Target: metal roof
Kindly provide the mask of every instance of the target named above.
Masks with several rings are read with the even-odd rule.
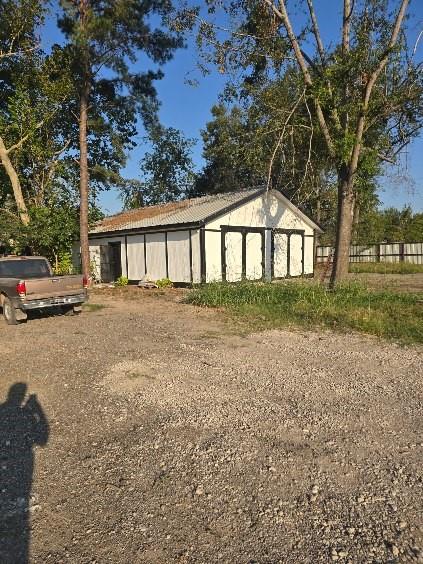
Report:
[[[165,204],[150,206],[120,213],[106,218],[97,223],[90,233],[91,234],[166,226],[181,224],[194,224],[199,223],[225,212],[228,208],[232,208],[261,194],[265,189],[261,187],[253,189],[229,193],[224,193],[212,195]]]

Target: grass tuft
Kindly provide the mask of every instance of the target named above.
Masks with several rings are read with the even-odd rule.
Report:
[[[423,264],[415,264],[404,262],[393,263],[383,262],[365,262],[363,263],[350,263],[349,271],[352,273],[366,273],[389,274],[412,274],[423,273]]]
[[[186,297],[186,302],[200,306],[223,307],[234,314],[244,316],[255,329],[294,326],[313,328],[317,326],[346,330],[351,329],[407,343],[423,343],[423,294],[399,294],[387,290],[373,291],[359,283],[351,283],[340,285],[333,291],[322,285],[290,281],[286,283],[250,283],[246,282],[234,284],[216,283],[200,286],[195,289]]]

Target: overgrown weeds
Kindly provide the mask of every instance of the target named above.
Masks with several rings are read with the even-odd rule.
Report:
[[[186,301],[196,305],[212,307],[223,307],[234,314],[243,316],[255,328],[274,328],[290,326],[299,326],[313,328],[320,326],[345,330],[351,329],[408,343],[423,343],[423,294],[401,294],[385,290],[374,291],[358,283],[343,284],[331,291],[324,285],[302,282],[290,281],[283,283],[250,283],[246,282],[234,284],[215,283],[197,287],[186,297]]]

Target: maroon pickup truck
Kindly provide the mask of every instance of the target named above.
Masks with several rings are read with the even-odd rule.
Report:
[[[47,259],[43,257],[8,256],[0,259],[0,306],[3,310],[3,316],[8,324],[15,325],[27,319],[27,312],[31,310],[38,310],[48,308],[56,308],[65,313],[79,313],[83,302],[87,301],[87,281],[80,275],[54,276],[50,265]]]

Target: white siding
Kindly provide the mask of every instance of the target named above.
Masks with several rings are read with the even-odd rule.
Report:
[[[128,249],[127,247],[128,259],[128,279],[138,281],[143,279],[145,275],[144,239],[145,235],[134,235],[128,236],[127,241]]]
[[[199,230],[191,231],[192,255],[192,259],[193,283],[201,283],[201,266],[200,241]]]
[[[226,257],[226,280],[229,282],[234,282],[242,280],[242,233],[238,232],[227,232],[225,237]]]
[[[311,274],[313,270],[313,243],[314,227],[295,210],[290,207],[286,202],[271,192],[259,196],[252,200],[206,224],[206,261],[207,281],[221,280],[221,252],[220,233],[207,230],[212,229],[218,231],[222,225],[228,226],[261,227],[267,228],[265,235],[265,277],[270,280],[271,272],[271,240],[272,234],[271,229],[296,229],[304,231],[304,274]],[[301,259],[302,255],[301,238],[292,236],[292,242],[291,261],[290,265],[293,275],[301,274]],[[275,262],[276,268],[275,277],[287,276],[286,260],[287,261],[286,251],[277,241],[276,246],[282,247],[280,251],[275,249]],[[247,267],[250,271],[250,275],[257,270],[258,256],[257,252],[261,253],[257,240],[251,239],[254,243],[250,250],[254,255],[247,258]],[[278,252],[285,252],[284,256],[278,256]],[[237,276],[236,272],[229,275]],[[241,257],[237,260],[241,261]]]
[[[167,236],[168,256],[168,267],[170,280],[177,282],[190,282],[190,254],[189,231],[179,231],[175,232],[168,232]]]
[[[220,229],[220,225],[263,227],[273,228],[296,229],[304,229],[307,234],[313,234],[313,229],[308,222],[304,221],[295,211],[290,209],[284,202],[272,193],[268,193],[259,196],[253,200],[244,204],[228,213],[212,221],[206,225],[206,229]]]
[[[290,276],[300,276],[302,273],[302,255],[303,239],[300,234],[291,234],[290,239]]]
[[[304,274],[312,274],[314,270],[314,238],[310,236],[308,237],[304,237]]]
[[[221,235],[220,231],[205,231],[205,242],[206,264],[206,281],[208,282],[221,280],[222,267],[221,262]]]
[[[274,278],[281,278],[286,277],[288,272],[287,261],[288,235],[284,233],[275,233],[274,236]]]
[[[262,237],[261,233],[246,233],[246,278],[250,280],[256,280],[262,278],[263,274],[262,269]]]
[[[146,234],[146,253],[147,273],[146,275],[147,279],[155,281],[166,277],[166,261],[165,238],[165,233],[153,233],[151,234]]]

